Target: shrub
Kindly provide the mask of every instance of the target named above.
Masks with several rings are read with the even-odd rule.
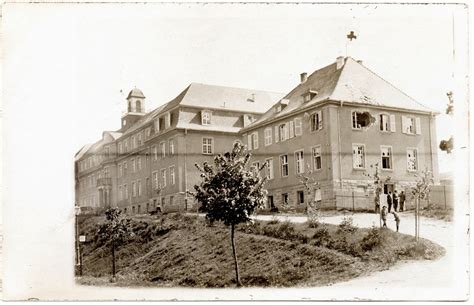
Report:
[[[279,237],[277,238],[285,239],[289,239],[295,236],[295,228],[294,224],[288,221],[285,221],[279,225],[278,229],[278,233]]]
[[[338,233],[343,233],[347,234],[347,233],[351,234],[357,231],[358,228],[353,224],[353,220],[352,217],[344,217],[340,224],[339,223]]]
[[[370,251],[374,249],[376,247],[381,244],[382,240],[381,231],[380,233],[380,228],[373,226],[369,231],[367,235],[363,238],[361,242],[361,246],[362,250],[366,251]]]
[[[276,217],[272,217],[272,218],[269,222],[268,220],[268,224],[272,225],[274,224],[278,224],[280,222]]]
[[[316,230],[316,231],[312,237],[313,242],[311,243],[317,246],[327,247],[328,246],[332,243],[332,237],[331,237],[327,228],[327,227],[324,226],[320,228]]]
[[[320,224],[317,220],[312,219],[308,219],[306,222],[306,223],[309,229],[310,228],[317,228],[321,225]]]

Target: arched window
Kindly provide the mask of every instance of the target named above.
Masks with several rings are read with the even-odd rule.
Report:
[[[131,112],[132,111],[131,102],[130,100],[128,103],[128,112]]]
[[[142,101],[138,100],[136,102],[136,112],[140,112],[138,113],[142,112],[141,102]]]

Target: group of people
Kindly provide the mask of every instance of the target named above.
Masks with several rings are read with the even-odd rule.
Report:
[[[387,202],[388,208],[384,205],[380,213],[381,213],[381,217],[383,222],[383,227],[387,227],[386,223],[388,214],[392,213],[394,215],[394,219],[396,223],[396,231],[399,232],[400,218],[397,212],[401,212],[405,210],[405,203],[406,197],[404,191],[402,191],[399,196],[396,189],[393,193],[393,195],[390,191],[387,195]],[[392,208],[393,206],[393,210],[392,212]]]

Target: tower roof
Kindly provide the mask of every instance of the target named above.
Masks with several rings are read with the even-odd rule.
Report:
[[[131,90],[128,95],[127,99],[131,98],[129,97],[134,97],[145,98],[144,94],[143,93],[140,89],[136,88],[135,88]]]

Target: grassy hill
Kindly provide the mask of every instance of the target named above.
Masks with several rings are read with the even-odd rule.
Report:
[[[401,259],[434,259],[444,254],[443,248],[427,240],[422,240],[417,245],[413,237],[378,228],[368,229],[354,228],[349,220],[338,226],[332,225],[320,225],[312,228],[306,224],[298,224],[273,221],[269,222],[259,222],[249,225],[240,225],[236,238],[242,285],[247,286],[275,286],[279,287],[300,286],[319,286],[349,279],[373,272],[386,269]],[[174,214],[159,217],[143,216],[134,218],[133,225],[134,237],[117,251],[117,261],[118,279],[116,283],[109,283],[111,271],[111,258],[109,245],[101,243],[96,234],[99,223],[105,220],[101,217],[91,217],[80,222],[81,232],[87,235],[89,242],[83,245],[83,277],[77,277],[80,284],[104,285],[174,287],[178,286],[197,287],[234,287],[234,269],[230,243],[230,230],[222,224],[208,225],[203,217]]]

